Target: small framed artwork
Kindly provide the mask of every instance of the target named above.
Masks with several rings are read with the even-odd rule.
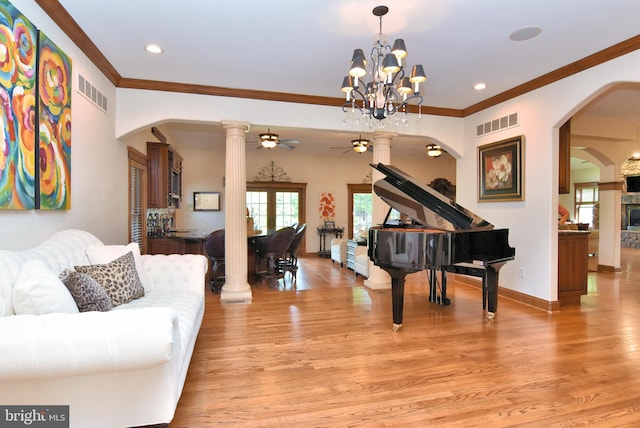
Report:
[[[515,201],[524,200],[524,166],[523,152],[524,136],[523,135],[478,147],[478,202]]]
[[[333,221],[325,221],[324,224],[324,228],[327,229],[335,229],[335,222]]]
[[[193,206],[194,211],[220,211],[220,192],[193,192]]]

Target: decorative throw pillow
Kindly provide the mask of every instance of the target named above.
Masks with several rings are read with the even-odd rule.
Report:
[[[95,311],[108,311],[112,309],[113,305],[109,296],[101,285],[89,275],[71,270],[65,269],[59,276],[63,283],[69,290],[80,312]]]
[[[77,313],[78,309],[70,293],[58,277],[43,261],[33,259],[23,264],[17,277],[13,290],[13,304],[14,310],[17,315],[26,314],[38,315],[52,313]]]
[[[86,250],[89,261],[93,264],[106,264],[125,254],[130,251],[133,253],[135,261],[137,272],[143,287],[146,290],[151,290],[151,282],[146,273],[142,268],[140,247],[139,247],[138,243],[133,242],[126,245],[89,245]]]
[[[144,289],[141,284],[135,265],[134,257],[131,250],[124,255],[109,263],[105,264],[93,265],[75,266],[75,271],[87,274],[97,281],[105,290],[109,296],[114,307],[131,301],[137,298],[144,296]]]

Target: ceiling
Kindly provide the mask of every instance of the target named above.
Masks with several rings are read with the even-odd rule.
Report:
[[[372,8],[382,3],[389,6],[389,12],[383,19],[383,31],[391,44],[395,38],[403,38],[409,53],[406,62],[409,66],[421,63],[429,79],[423,86],[424,106],[463,110],[562,67],[638,35],[640,10],[640,0],[488,0],[482,1],[460,0],[275,0],[265,1],[245,0],[223,1],[199,0],[112,0],[108,1],[58,0],[122,78],[195,84],[227,88],[340,98],[339,88],[355,47],[370,51],[378,31],[378,18],[372,15]],[[634,120],[640,118],[640,91],[636,90],[631,101],[626,97],[592,106],[594,115],[636,114]],[[509,34],[528,26],[538,26],[543,30],[539,36],[525,41],[511,41]],[[322,139],[328,145],[345,145],[354,137],[338,133]],[[149,43],[159,44],[165,51],[159,55],[148,54],[143,48]],[[306,137],[294,133],[280,132],[282,138],[297,138],[304,142]],[[476,82],[484,82],[488,87],[482,91],[472,89]],[[430,142],[423,139],[414,142],[421,146]]]

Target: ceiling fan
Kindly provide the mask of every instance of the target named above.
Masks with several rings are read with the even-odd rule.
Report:
[[[278,134],[271,133],[269,128],[266,133],[259,134],[258,145],[257,149],[265,148],[270,149],[278,147],[290,150],[294,149],[299,142],[299,140],[293,139],[280,139]]]
[[[439,157],[444,153],[448,153],[441,146],[434,144],[427,144],[429,145],[425,145],[425,148],[420,150],[416,149],[412,149],[411,152],[421,153],[425,154],[430,157]]]
[[[356,153],[361,154],[365,152],[372,152],[374,148],[370,145],[370,141],[368,139],[364,139],[361,135],[357,139],[351,140],[351,146],[346,146],[330,147],[330,149],[347,149],[343,153],[351,152],[352,151]]]

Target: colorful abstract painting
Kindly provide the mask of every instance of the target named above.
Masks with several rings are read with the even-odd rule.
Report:
[[[71,59],[48,38],[43,32],[39,32],[38,67],[38,100],[39,124],[38,131],[39,199],[35,207],[42,209],[70,209],[71,201],[71,79]]]
[[[35,98],[36,84],[36,55],[37,51],[36,28],[13,5],[4,0],[0,0],[0,155],[0,209],[31,209],[35,207],[36,154],[34,150],[35,144],[36,105]]]

